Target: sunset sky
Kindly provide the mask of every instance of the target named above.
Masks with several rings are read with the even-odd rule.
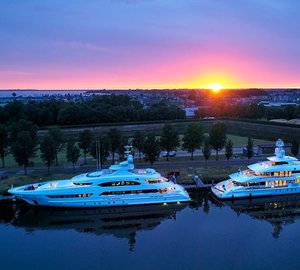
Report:
[[[300,1],[292,0],[71,0],[1,0],[0,7],[0,89],[68,89],[159,88],[202,88],[212,83],[220,83],[226,88],[271,87],[300,87]]]

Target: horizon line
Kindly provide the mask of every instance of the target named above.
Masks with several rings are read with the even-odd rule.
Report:
[[[147,90],[202,90],[211,90],[213,89],[203,87],[201,88],[182,88],[184,87],[177,88],[173,88],[170,87],[166,88],[84,88],[80,89],[72,88],[56,88],[49,89],[43,88],[39,89],[33,88],[23,88],[1,89],[0,87],[0,91],[126,91]],[[300,87],[243,87],[237,88],[239,87],[235,87],[231,88],[222,88],[221,91],[232,90],[279,90],[283,89],[296,90],[300,90]]]

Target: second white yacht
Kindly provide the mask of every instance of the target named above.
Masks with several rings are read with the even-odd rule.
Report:
[[[221,199],[227,199],[256,197],[280,195],[300,193],[300,162],[295,157],[287,156],[285,155],[284,144],[280,138],[276,143],[275,156],[269,157],[267,161],[256,163],[248,166],[248,170],[240,171],[230,175],[230,179],[219,183],[212,187],[212,191],[214,195]]]

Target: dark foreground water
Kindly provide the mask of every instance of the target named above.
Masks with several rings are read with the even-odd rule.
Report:
[[[0,204],[0,269],[140,269],[295,269],[299,269],[300,239],[300,195],[265,199],[240,201],[221,203],[212,200],[209,194],[205,193],[193,194],[193,203],[186,205],[165,205],[150,207],[138,207],[107,209],[63,210],[39,208],[31,208],[24,205]]]

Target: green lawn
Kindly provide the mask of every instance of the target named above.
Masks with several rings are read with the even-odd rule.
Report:
[[[39,148],[38,149],[35,154],[35,157],[29,160],[33,163],[32,164],[30,167],[41,167],[46,166],[41,158],[41,154]],[[5,157],[5,167],[7,168],[11,168],[18,167],[18,165],[15,161],[11,153]],[[58,160],[59,166],[63,166],[68,165],[68,162],[67,162],[65,150],[62,150],[62,151],[58,153]],[[97,162],[92,161],[93,158],[89,155],[87,155],[87,163],[90,164],[94,164]],[[81,149],[80,162],[83,160],[83,153]]]
[[[45,166],[40,156],[41,156],[41,154],[39,148],[38,149],[35,154],[35,157],[30,160],[33,162],[33,166],[40,167]],[[13,157],[12,154],[10,154],[5,157],[5,167],[8,168],[14,167],[18,167],[18,166]],[[58,155],[58,159],[59,165],[66,165],[67,163],[67,161],[65,157],[65,151],[61,151]]]
[[[246,147],[247,145],[248,139],[247,137],[243,137],[229,134],[227,137],[229,139],[233,142],[233,147]],[[256,139],[252,138],[254,146],[257,146],[261,144],[274,144],[275,146],[275,141],[265,140],[260,139]]]

